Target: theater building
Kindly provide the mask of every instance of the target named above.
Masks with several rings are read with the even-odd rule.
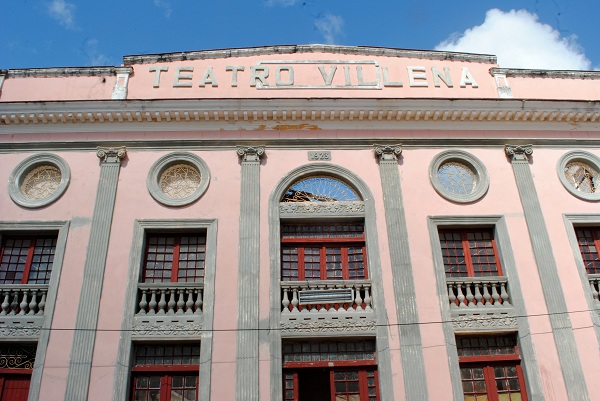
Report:
[[[302,45],[126,56],[122,67],[0,69],[0,400],[201,401],[462,401],[599,401],[600,343],[600,72],[499,69],[495,56],[384,48]]]

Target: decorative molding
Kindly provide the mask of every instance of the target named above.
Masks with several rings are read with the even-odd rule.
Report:
[[[517,329],[518,325],[518,321],[516,317],[512,316],[491,316],[487,317],[481,316],[458,316],[452,318],[453,327],[457,330],[465,330],[474,329],[478,330],[485,329],[489,330],[500,329]]]
[[[52,68],[39,68],[17,69],[8,69],[8,78],[22,78],[33,77],[37,78],[50,77],[87,76],[110,76],[115,74],[116,67],[56,67]]]
[[[185,323],[181,324],[169,323],[157,323],[150,323],[135,325],[132,329],[132,336],[135,337],[179,337],[183,336],[190,337],[200,337],[202,334],[202,324],[195,324]]]
[[[264,156],[265,152],[265,146],[237,146],[236,152],[243,162],[258,162]]]
[[[28,321],[27,316],[23,316],[23,321],[18,322],[17,319],[12,318],[11,320],[7,321],[0,319],[0,336],[10,338],[27,338],[36,339],[40,336],[43,319],[39,319],[36,321]]]
[[[377,158],[381,161],[397,161],[398,157],[402,152],[402,144],[392,145],[382,145],[374,144],[374,151]]]
[[[533,147],[531,144],[527,145],[510,145],[506,144],[505,147],[505,151],[508,157],[513,161],[524,161],[528,160],[528,156],[532,155],[533,151]]]
[[[96,156],[106,163],[116,163],[120,164],[121,159],[125,157],[127,152],[126,147],[122,146],[120,147],[99,147],[98,146]]]
[[[460,203],[466,203],[473,202],[483,197],[488,191],[490,181],[488,172],[484,164],[475,156],[467,152],[460,150],[448,150],[440,153],[433,158],[430,164],[429,171],[430,180],[437,193],[448,200]],[[438,172],[443,163],[455,161],[464,164],[473,171],[476,177],[476,182],[472,192],[465,194],[456,194],[449,191],[440,181],[438,176]]]
[[[149,171],[146,182],[148,191],[153,198],[160,203],[169,206],[182,206],[187,205],[196,201],[207,191],[211,178],[210,171],[207,164],[197,155],[187,152],[174,152],[161,157],[153,164]],[[200,183],[194,192],[187,196],[180,198],[173,198],[166,195],[161,189],[159,185],[160,178],[164,171],[175,164],[189,164],[196,168],[200,176]]]
[[[123,100],[127,98],[128,82],[129,78],[133,71],[133,67],[116,67],[115,72],[117,76],[114,87],[112,93],[112,100]]]
[[[29,157],[18,164],[9,176],[8,189],[9,195],[14,202],[21,206],[29,208],[39,208],[51,204],[60,198],[66,190],[70,181],[70,170],[69,166],[64,159],[54,154],[45,153],[41,153]],[[23,193],[21,188],[24,180],[28,173],[32,171],[34,168],[43,166],[48,165],[58,168],[61,175],[60,182],[54,192],[43,198],[39,199],[29,199]]]
[[[313,334],[318,333],[328,333],[333,334],[344,333],[367,332],[375,332],[376,326],[376,322],[372,320],[362,320],[358,321],[353,319],[351,320],[327,320],[287,322],[282,322],[280,328],[282,334],[307,333]]]
[[[562,184],[571,194],[580,199],[591,201],[596,201],[600,200],[600,179],[596,179],[598,186],[596,192],[590,193],[583,192],[574,187],[572,183],[568,181],[565,175],[565,170],[567,165],[572,162],[581,162],[587,164],[591,167],[596,170],[597,173],[600,173],[600,157],[588,152],[577,150],[565,154],[557,161],[557,172],[559,179]]]
[[[491,68],[489,73],[493,76],[502,75],[510,77],[539,78],[551,78],[574,79],[600,79],[600,72],[596,71],[584,71],[562,70],[550,70],[528,69]]]
[[[312,214],[337,216],[342,215],[364,215],[365,211],[365,207],[364,202],[279,202],[279,211],[282,216],[287,215],[301,215]]]

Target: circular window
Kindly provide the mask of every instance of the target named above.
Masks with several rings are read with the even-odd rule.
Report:
[[[451,150],[440,153],[435,157],[430,166],[430,178],[435,190],[442,196],[449,200],[462,203],[472,202],[479,199],[487,192],[489,185],[489,178],[485,167],[481,161],[474,156],[464,151]]]
[[[33,208],[45,206],[57,200],[64,192],[69,184],[70,174],[70,170],[64,159],[52,154],[39,154],[28,158],[17,165],[9,178],[9,194],[14,202],[22,206]]]
[[[210,174],[207,166],[204,161],[194,154],[182,152],[175,152],[162,157],[151,167],[147,182],[148,189],[152,197],[160,203],[170,206],[181,206],[189,204],[199,199],[206,190],[210,181]]]
[[[590,153],[581,151],[574,151],[566,154],[559,160],[558,167],[558,173],[560,181],[570,193],[584,200],[600,200],[600,158]]]

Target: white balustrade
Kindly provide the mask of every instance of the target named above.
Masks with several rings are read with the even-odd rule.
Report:
[[[47,284],[16,284],[14,285],[0,285],[0,316],[21,316],[44,315],[48,286]]]
[[[282,313],[286,314],[291,313],[308,313],[327,312],[331,313],[340,312],[363,312],[372,311],[372,305],[371,282],[368,280],[358,280],[354,281],[346,280],[316,280],[312,281],[281,281],[282,297]],[[305,304],[300,302],[304,300]]]
[[[496,276],[494,277],[482,277],[446,278],[447,287],[449,302],[451,308],[468,308],[491,307],[508,307],[512,306],[508,288],[507,279],[505,276]]]
[[[203,301],[203,283],[140,283],[138,286],[138,302],[136,310],[136,315],[182,315],[201,314]]]
[[[600,302],[600,274],[589,274],[588,277],[591,291],[593,299],[597,302]]]

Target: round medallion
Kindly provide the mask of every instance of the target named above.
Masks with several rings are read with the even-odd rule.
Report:
[[[430,165],[430,179],[434,188],[440,195],[448,200],[460,203],[466,203],[475,201],[484,196],[489,187],[489,177],[486,169],[482,162],[477,158],[469,153],[459,150],[448,150],[441,153],[434,157]]]
[[[26,175],[21,186],[21,193],[28,199],[40,200],[46,198],[55,192],[59,187],[61,180],[61,173],[59,169],[52,165],[43,165],[34,168]]]
[[[182,163],[170,166],[163,172],[159,180],[159,186],[162,192],[167,196],[174,199],[180,199],[189,196],[195,192],[200,185],[201,181],[201,177],[199,171],[191,165]]]
[[[598,185],[600,185],[600,174],[593,168],[584,162],[576,161],[572,162],[566,164],[564,173],[569,183],[578,191],[585,193],[594,193],[599,190]]]
[[[600,158],[597,156],[588,152],[578,151],[572,151],[562,156],[559,160],[557,168],[559,178],[564,187],[573,195],[579,198],[586,200],[595,201],[600,200]]]
[[[473,170],[469,166],[462,162],[456,161],[450,161],[442,164],[437,171],[437,177],[442,186],[449,192],[458,195],[470,195],[475,190],[477,182],[477,176]]]

